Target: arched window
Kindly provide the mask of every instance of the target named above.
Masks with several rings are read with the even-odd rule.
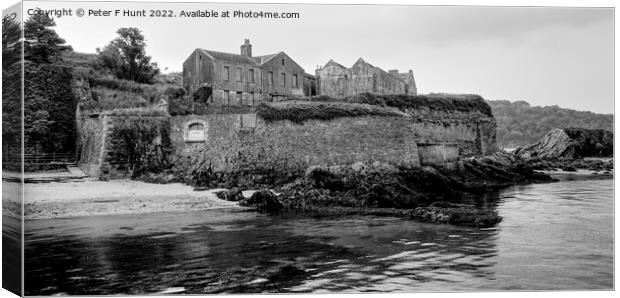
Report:
[[[186,123],[184,131],[184,140],[186,143],[190,143],[205,142],[207,137],[207,133],[208,127],[206,122],[201,120],[193,120],[195,121],[190,121]]]

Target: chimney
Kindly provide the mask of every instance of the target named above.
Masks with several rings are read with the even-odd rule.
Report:
[[[399,73],[397,69],[393,69],[388,71],[389,73],[390,74],[394,76],[397,76]]]
[[[247,57],[252,57],[252,47],[249,39],[245,39],[243,45],[241,45],[241,55]]]

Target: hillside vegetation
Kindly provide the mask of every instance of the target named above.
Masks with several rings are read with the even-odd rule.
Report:
[[[609,114],[598,114],[590,112],[561,108],[557,106],[530,106],[530,104],[524,101],[511,102],[506,100],[488,100],[487,102],[491,107],[497,122],[497,141],[499,147],[513,147],[526,145],[535,143],[551,130],[557,128],[561,128],[576,127],[590,129],[600,129],[613,131],[613,115]]]

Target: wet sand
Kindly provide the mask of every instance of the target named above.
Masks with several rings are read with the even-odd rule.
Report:
[[[25,219],[59,218],[100,215],[127,214],[137,214],[161,212],[195,211],[202,210],[228,208],[249,209],[239,206],[237,202],[231,202],[218,199],[214,193],[222,189],[215,189],[203,191],[194,191],[192,187],[178,183],[170,184],[152,184],[136,181],[127,180],[101,181],[85,180],[79,181],[40,183],[26,183],[24,197],[24,213]],[[3,193],[17,190],[20,187],[18,183],[3,181]]]
[[[540,171],[560,181],[565,181],[588,180],[613,179],[613,172],[596,171],[592,170],[579,169],[576,171],[565,171],[561,170],[553,171]]]

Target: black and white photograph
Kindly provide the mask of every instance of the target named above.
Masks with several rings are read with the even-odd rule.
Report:
[[[11,6],[3,4],[2,37],[2,288],[20,296],[276,294],[449,293],[496,292],[614,291],[615,206],[614,193],[615,5],[526,6],[302,3],[184,2],[24,1]]]

